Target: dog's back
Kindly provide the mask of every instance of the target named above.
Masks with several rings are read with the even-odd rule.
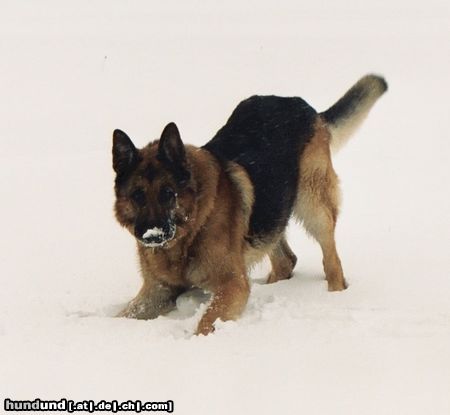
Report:
[[[317,115],[316,111],[303,100],[297,97],[287,98],[272,96],[252,96],[238,105],[227,122],[204,147],[220,159],[232,160],[245,168],[253,184],[255,200],[249,226],[249,239],[256,241],[264,241],[285,228],[291,214],[296,197],[299,171],[299,156],[314,133],[314,125]]]

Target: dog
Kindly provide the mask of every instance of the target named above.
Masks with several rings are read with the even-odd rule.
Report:
[[[338,102],[320,114],[299,97],[253,96],[239,103],[226,123],[207,144],[200,148],[184,144],[175,123],[169,123],[164,129],[161,138],[138,150],[129,137],[119,129],[113,132],[113,168],[115,172],[115,217],[136,238],[143,283],[138,294],[118,316],[151,320],[173,309],[177,296],[194,286],[212,293],[212,299],[197,327],[196,334],[206,335],[214,331],[214,324],[217,319],[236,320],[245,308],[250,292],[248,273],[250,267],[268,254],[272,267],[266,282],[271,283],[290,278],[297,260],[286,239],[285,232],[289,219],[294,216],[320,244],[323,254],[323,265],[329,291],[341,291],[347,287],[334,238],[340,196],[338,178],[332,166],[331,151],[340,148],[361,124],[377,99],[387,90],[387,84],[381,76],[368,75],[360,79]]]

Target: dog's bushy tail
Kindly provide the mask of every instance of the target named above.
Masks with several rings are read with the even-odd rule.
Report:
[[[331,133],[331,139],[330,146],[333,152],[337,151],[346,143],[353,133],[357,130],[364,120],[377,99],[387,90],[388,86],[384,78],[373,74],[369,74],[360,79],[343,97],[327,110],[320,114],[326,122]]]

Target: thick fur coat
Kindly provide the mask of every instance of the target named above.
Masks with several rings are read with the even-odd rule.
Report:
[[[384,79],[370,74],[361,79],[335,105],[320,114],[298,97],[252,96],[238,105],[227,122],[207,144],[200,148],[184,144],[174,122],[167,125],[159,139],[138,150],[124,132],[115,129],[113,136],[113,167],[116,173],[115,188],[115,211],[117,219],[136,238],[143,280],[143,285],[139,293],[119,315],[132,318],[152,319],[172,309],[178,295],[192,287],[199,287],[212,293],[212,299],[197,328],[197,335],[213,332],[215,320],[237,319],[244,309],[251,289],[247,274],[248,268],[268,254],[273,268],[268,277],[269,283],[289,278],[297,260],[284,237],[289,218],[295,216],[322,247],[324,270],[330,292],[344,290],[346,285],[334,238],[334,233],[339,207],[338,179],[332,165],[331,150],[342,146],[361,123],[375,102],[388,89]]]

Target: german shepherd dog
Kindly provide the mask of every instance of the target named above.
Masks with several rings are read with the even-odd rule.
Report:
[[[290,278],[297,261],[285,238],[285,231],[289,220],[293,215],[319,243],[323,253],[323,265],[329,291],[341,291],[347,287],[334,239],[339,202],[338,178],[333,168],[330,152],[342,145],[362,122],[375,102],[388,89],[385,80],[377,75],[368,75],[360,79],[335,105],[320,114],[299,97],[253,96],[241,102],[226,123],[208,143],[200,148],[183,144],[177,126],[172,122],[165,127],[160,138],[139,150],[124,132],[116,129],[113,134],[113,167],[115,171],[115,212],[118,222],[136,238],[144,285],[137,295],[118,316],[151,320],[173,309],[177,296],[194,286],[212,293],[212,299],[198,325],[196,333],[205,335],[213,331],[216,319],[227,320],[238,318],[245,308],[251,290],[247,273],[252,265],[268,254],[272,267],[266,282],[271,283]]]

